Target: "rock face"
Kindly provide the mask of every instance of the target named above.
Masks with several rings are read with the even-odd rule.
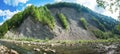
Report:
[[[88,17],[90,16],[86,13],[82,13],[82,14],[78,12],[74,9],[72,8],[68,8],[65,7],[61,8],[53,8],[49,9],[51,13],[54,17],[55,19],[55,24],[56,22],[55,27],[53,30],[49,29],[50,28],[46,25],[41,24],[40,22],[37,22],[31,19],[33,18],[29,16],[28,18],[24,20],[24,21],[19,28],[16,28],[18,29],[8,31],[5,36],[7,37],[11,36],[16,38],[17,37],[24,37],[22,36],[36,38],[41,39],[45,39],[46,37],[53,40],[76,40],[83,39],[85,40],[96,39],[95,35],[89,30],[93,29],[97,29],[97,28],[90,24],[88,26],[89,29],[87,30],[84,29],[79,20],[82,16],[83,17],[87,19],[85,20],[90,20]],[[62,24],[61,24],[56,16],[57,13],[63,13],[66,17],[69,24],[69,28],[67,32],[62,26]]]

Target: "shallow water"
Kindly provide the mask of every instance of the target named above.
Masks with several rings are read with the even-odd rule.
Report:
[[[32,43],[28,43],[20,42],[16,43],[14,42],[10,42],[0,41],[0,44],[5,46],[9,48],[10,49],[16,50],[18,53],[23,54],[120,54],[120,43],[119,42],[115,43],[107,44],[109,43],[86,43],[82,44],[80,43],[68,44],[64,44],[58,43],[60,44],[56,43],[52,44],[53,43],[36,43],[38,42]]]

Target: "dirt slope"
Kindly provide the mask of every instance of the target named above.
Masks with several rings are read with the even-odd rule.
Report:
[[[16,30],[11,30],[6,33],[5,37],[11,37],[9,36],[17,38],[18,37],[30,37],[34,38],[43,39],[47,38],[55,40],[73,40],[86,39],[84,40],[96,39],[96,38],[92,32],[90,30],[94,29],[98,29],[97,28],[90,24],[88,26],[89,29],[87,30],[84,29],[79,20],[81,17],[87,18],[85,19],[88,20],[89,23],[89,17],[88,19],[89,15],[86,13],[82,13],[82,14],[76,11],[75,9],[71,8],[64,7],[62,8],[51,8],[50,10],[51,14],[55,17],[55,20],[56,24],[54,29],[52,30],[50,30],[48,26],[44,25],[39,22],[37,22],[31,19],[33,18],[29,16],[28,18],[24,20],[24,21],[19,28],[15,29]],[[56,16],[57,13],[62,13],[66,16],[67,20],[69,23],[69,28],[67,32],[64,28],[63,30],[63,27],[61,25],[61,24]]]

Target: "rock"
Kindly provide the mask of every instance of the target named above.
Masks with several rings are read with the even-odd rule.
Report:
[[[48,54],[44,52],[43,54]]]
[[[11,49],[9,52],[9,54],[20,54],[16,51]]]
[[[55,44],[51,44],[52,47],[56,45]]]
[[[57,51],[54,50],[50,50],[54,53]]]
[[[28,46],[31,46],[31,44],[28,44]]]
[[[23,45],[23,42],[21,42],[21,45]]]
[[[34,48],[34,51],[40,51],[40,49],[38,48]]]
[[[53,52],[53,53],[57,52],[53,49],[49,48],[43,50],[47,52]]]
[[[0,45],[0,54],[20,54],[18,52],[12,49],[8,49],[8,48],[2,45],[1,47]]]

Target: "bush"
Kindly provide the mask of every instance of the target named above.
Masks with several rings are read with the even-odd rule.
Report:
[[[113,33],[118,34],[120,35],[120,24],[119,24],[115,26],[113,30]]]
[[[96,37],[102,39],[103,39],[103,35],[104,35],[102,31],[98,30],[94,30],[93,32]]]
[[[105,39],[112,38],[116,38],[118,36],[115,36],[112,32],[108,31],[110,32],[104,32],[100,30],[94,30],[93,32],[96,37],[100,39]]]
[[[98,28],[103,31],[105,31],[105,27],[104,24],[100,23],[96,18],[92,17],[92,20],[96,23],[98,24]]]
[[[1,27],[0,25],[0,38],[2,38],[3,37],[6,32],[7,34],[8,28],[8,27],[7,23],[4,23],[4,25],[3,23]]]
[[[85,18],[80,18],[80,21],[83,25],[86,30],[87,28],[87,24],[88,26],[87,20],[86,22]]]
[[[68,28],[68,23],[66,17],[65,18],[64,14],[60,13],[61,14],[57,14],[59,19],[61,22],[63,26],[67,31]]]

